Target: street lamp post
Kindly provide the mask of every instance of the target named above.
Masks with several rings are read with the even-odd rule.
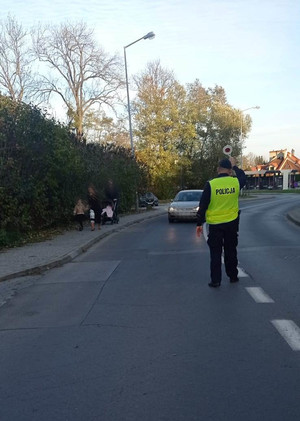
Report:
[[[131,152],[133,158],[135,157],[135,153],[133,141],[132,125],[131,116],[130,100],[129,91],[128,74],[127,67],[126,48],[127,48],[141,40],[152,39],[155,37],[155,34],[152,32],[147,33],[147,34],[131,43],[125,46],[124,47],[124,53],[125,75],[126,80],[127,100],[128,113],[129,123],[129,132],[130,136]],[[135,208],[137,212],[138,210],[139,203],[138,198],[137,185],[135,194],[136,198],[135,202]]]
[[[147,34],[133,42],[125,46],[124,47],[124,53],[125,73],[126,80],[127,100],[128,113],[129,123],[129,131],[130,135],[131,151],[133,158],[135,155],[133,140],[132,126],[131,117],[130,100],[129,91],[128,76],[127,65],[126,52],[126,48],[127,48],[141,40],[152,39],[155,37],[155,34],[152,32],[147,33]]]
[[[260,106],[253,106],[255,107],[250,107],[246,109],[242,110],[241,111],[241,122],[240,135],[240,139],[241,145],[242,147],[243,130],[243,113],[246,111],[253,109],[260,109]],[[243,168],[243,152],[242,150],[241,157],[241,168]]]

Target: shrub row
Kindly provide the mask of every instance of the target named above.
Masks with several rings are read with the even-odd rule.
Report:
[[[145,181],[145,170],[132,158],[129,150],[117,146],[78,142],[66,127],[47,117],[40,109],[24,103],[17,104],[6,97],[0,96],[0,247],[4,242],[5,232],[18,232],[25,233],[31,230],[38,230],[64,223],[70,220],[76,197],[86,198],[88,185],[92,183],[98,191],[101,198],[107,179],[112,178],[121,191],[120,211],[128,211],[134,203],[137,186]]]

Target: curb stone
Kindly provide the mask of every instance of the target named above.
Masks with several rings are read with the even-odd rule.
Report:
[[[300,208],[296,208],[289,212],[288,212],[286,216],[288,220],[289,220],[295,224],[299,226],[300,226]]]
[[[97,243],[101,240],[112,234],[123,230],[132,225],[163,215],[166,209],[159,209],[158,213],[154,212],[151,214],[144,215],[140,218],[125,222],[122,224],[115,225],[108,231],[99,233],[97,236],[89,240],[83,244],[64,254],[60,257],[55,258],[47,262],[42,264],[34,265],[32,267],[20,270],[15,271],[4,275],[0,275],[0,282],[9,280],[30,275],[37,275],[54,268],[59,267],[74,260],[76,257],[85,252],[91,247]],[[20,246],[20,254],[22,249]]]

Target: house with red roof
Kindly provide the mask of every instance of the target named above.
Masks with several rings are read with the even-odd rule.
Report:
[[[291,188],[296,188],[300,187],[300,158],[295,157],[294,150],[288,152],[286,148],[281,150],[274,150],[269,152],[269,162],[266,164],[261,164],[251,168],[251,171],[245,171],[247,178],[247,187],[251,189],[281,189],[285,190]]]

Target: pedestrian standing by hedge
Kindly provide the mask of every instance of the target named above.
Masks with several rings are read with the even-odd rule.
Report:
[[[211,280],[208,285],[211,287],[220,287],[222,276],[222,251],[224,248],[224,260],[226,273],[232,284],[239,281],[237,267],[238,265],[237,254],[239,220],[239,191],[245,186],[246,178],[244,171],[236,166],[236,162],[235,158],[231,157],[228,159],[224,159],[219,162],[218,171],[218,176],[207,182],[204,189],[199,205],[199,209],[197,213],[197,224],[196,233],[199,238],[203,230],[202,225],[206,221],[209,226],[208,245],[210,249],[210,264]],[[236,172],[236,177],[232,177],[232,169]]]
[[[109,179],[105,188],[105,196],[107,200],[111,202],[112,206],[115,199],[119,200],[119,191],[117,187],[114,184],[112,179]]]
[[[102,229],[101,228],[101,214],[102,210],[99,198],[96,190],[94,186],[90,185],[88,188],[88,202],[90,210],[94,212],[90,212],[91,230],[94,231],[95,229],[95,224],[98,224],[98,230]]]
[[[84,203],[82,199],[78,199],[74,208],[74,211],[73,211],[75,218],[79,225],[79,231],[82,231],[83,229],[83,223],[85,219],[85,213],[87,209],[87,207],[85,203]]]

